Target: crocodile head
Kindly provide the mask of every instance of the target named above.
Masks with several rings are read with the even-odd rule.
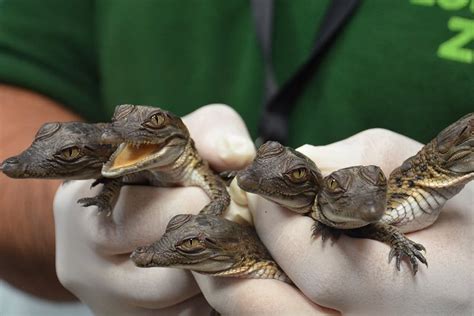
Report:
[[[116,151],[102,169],[102,175],[109,177],[115,177],[147,169],[157,168],[168,166],[176,161],[181,155],[190,141],[188,130],[180,118],[167,111],[155,107],[136,105],[129,105],[127,104],[116,107],[111,126],[102,136],[102,140],[104,143],[120,145]]]
[[[237,173],[237,181],[239,186],[245,191],[258,194],[267,199],[291,210],[300,213],[306,213],[310,211],[316,195],[320,188],[322,177],[320,172],[316,165],[306,156],[288,147],[284,147],[279,142],[269,141],[261,145],[253,162],[245,169]]]
[[[322,222],[332,227],[345,229],[362,227],[370,223],[376,222],[381,218],[385,211],[387,198],[387,180],[381,169],[376,166],[356,166],[337,170],[324,178],[324,184],[317,198],[316,208],[320,218],[325,219]]]
[[[19,155],[6,159],[1,165],[0,169],[8,176],[14,178],[46,178],[69,179],[89,179],[99,177],[102,164],[106,162],[115,149],[115,146],[100,144],[101,135],[104,130],[105,124],[91,124],[80,122],[68,122],[60,123],[56,122],[54,123],[46,123],[39,129],[31,146]]]
[[[443,130],[432,142],[433,146],[433,156],[439,166],[446,171],[461,175],[469,173],[474,173],[474,113],[470,113],[463,117]]]
[[[186,269],[209,274],[223,274],[227,272],[236,271],[254,259],[265,260],[271,258],[253,230],[248,226],[241,225],[219,217],[208,215],[193,215],[188,214],[174,216],[167,226],[165,234],[156,242],[149,246],[137,248],[130,257],[138,267],[169,267]]]

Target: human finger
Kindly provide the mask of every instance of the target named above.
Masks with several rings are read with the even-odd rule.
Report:
[[[188,128],[199,152],[204,159],[208,160],[212,167],[219,171],[241,169],[249,163],[255,155],[255,148],[245,124],[241,117],[235,110],[228,106],[223,104],[213,104],[202,107],[182,118]]]

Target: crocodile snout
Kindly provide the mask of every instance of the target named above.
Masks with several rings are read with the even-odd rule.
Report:
[[[252,172],[248,169],[244,169],[238,173],[236,177],[237,179],[237,183],[241,189],[245,190],[243,191],[253,192],[257,189],[258,185],[258,180],[254,173]]]
[[[152,249],[149,248],[151,247],[139,247],[134,250],[130,256],[131,260],[134,262],[136,266],[141,267],[145,267],[149,266],[152,262],[153,257],[153,253]]]
[[[359,207],[360,211],[360,218],[369,223],[376,222],[380,220],[380,219],[383,215],[385,210],[385,201],[383,198],[382,202],[375,200],[369,200],[364,203]]]
[[[11,157],[2,162],[0,166],[0,170],[8,176],[13,177],[19,177],[23,171],[21,167],[20,160],[15,156],[16,157]]]
[[[118,144],[123,142],[124,141],[123,138],[120,133],[119,133],[112,127],[107,127],[103,132],[101,136],[101,142],[105,143],[106,144]]]

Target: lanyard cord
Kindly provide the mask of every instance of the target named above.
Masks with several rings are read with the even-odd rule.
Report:
[[[288,142],[288,123],[289,117],[298,99],[315,73],[324,56],[324,53],[328,51],[333,40],[357,7],[360,0],[331,0],[315,39],[313,49],[308,60],[300,66],[294,75],[278,89],[275,77],[272,59],[272,41],[274,0],[250,0],[257,37],[261,47],[264,63],[264,74],[265,78],[263,107],[259,123],[259,137],[256,141],[257,146],[268,140],[276,140],[283,144]]]

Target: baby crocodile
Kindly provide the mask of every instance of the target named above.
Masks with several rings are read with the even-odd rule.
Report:
[[[256,158],[252,164],[245,169],[237,173],[237,180],[240,187],[245,191],[261,195],[267,199],[298,213],[307,215],[316,220],[313,229],[313,236],[322,235],[323,240],[329,237],[337,238],[341,232],[354,237],[375,239],[389,244],[392,249],[389,258],[396,257],[398,269],[401,257],[408,256],[416,273],[418,266],[417,259],[426,265],[426,260],[420,251],[425,249],[422,245],[413,242],[407,238],[396,228],[387,224],[379,222],[386,209],[387,181],[381,169],[375,166],[360,166],[341,169],[332,173],[323,179],[316,165],[306,156],[276,142],[267,142],[258,149]]]
[[[115,150],[116,146],[99,143],[106,124],[91,124],[80,122],[56,122],[45,124],[39,129],[31,146],[19,155],[5,159],[0,168],[7,176],[14,178],[33,178],[74,180],[83,179],[98,179],[93,185],[104,183],[103,189],[97,197],[81,199],[77,201],[85,206],[97,205],[100,211],[109,212],[113,196],[111,193],[115,187],[120,186],[121,179],[108,180],[101,177],[101,168]]]
[[[431,141],[427,144],[415,155],[404,161],[402,165],[394,170],[389,177],[388,207],[381,221],[397,227],[404,232],[410,232],[422,229],[434,223],[446,201],[461,191],[465,184],[474,179],[474,113],[470,113],[460,119],[443,130]]]
[[[102,175],[109,178],[113,178],[145,171],[148,179],[152,185],[165,186],[199,186],[209,195],[211,202],[205,206],[201,212],[205,214],[221,215],[231,202],[224,182],[210,169],[207,163],[199,155],[186,127],[180,118],[167,111],[149,106],[121,105],[116,108],[110,128],[103,135],[102,140],[106,143],[116,145],[121,144],[102,169]]]
[[[147,247],[139,247],[132,253],[131,258],[138,267],[168,267],[186,269],[213,276],[247,278],[275,279],[290,283],[289,279],[272,258],[252,227],[236,223],[221,217],[205,214],[194,215],[187,214],[183,215],[177,215],[171,219],[167,226],[165,234],[158,241]]]
[[[360,166],[347,168],[336,171],[323,179],[318,167],[307,157],[291,148],[283,146],[277,142],[269,141],[259,147],[255,160],[247,168],[237,173],[237,183],[245,191],[258,194],[274,202],[295,212],[308,215],[317,221],[316,226],[321,224],[331,227],[341,229],[350,229],[364,226],[381,218],[385,209],[387,181],[381,169],[375,166]]]
[[[289,147],[284,147],[279,142],[268,141],[260,146],[257,151],[256,157],[250,166],[243,170],[236,173],[238,184],[244,191],[258,194],[282,206],[290,209],[295,212],[303,214],[309,213],[316,197],[316,194],[320,191],[323,184],[323,178],[320,171],[311,159],[299,152]],[[235,173],[231,172],[231,178]]]

